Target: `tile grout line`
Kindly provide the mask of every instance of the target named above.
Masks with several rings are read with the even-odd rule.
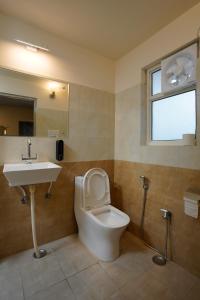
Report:
[[[55,283],[50,284],[49,286],[41,289],[35,292],[31,295],[30,295],[26,297],[25,295],[25,300],[27,300],[36,295],[52,287],[57,285],[58,284],[62,283],[62,282],[66,281],[66,278],[63,279]]]
[[[17,265],[17,270],[20,276],[21,281],[22,285],[23,296],[24,300],[30,299],[33,296],[59,283],[66,280],[65,274],[64,274],[62,269],[60,265],[56,259],[54,252],[54,251],[50,246],[49,249],[50,252],[47,251],[47,255],[51,255],[53,258],[54,259],[55,259],[58,264],[60,270],[64,277],[65,278],[49,285],[48,287],[44,288],[42,288],[32,294],[27,296],[25,295],[25,291],[24,287],[23,280],[20,267],[18,262]]]
[[[75,299],[79,300],[78,299],[74,291],[73,290],[73,289],[68,279],[66,279],[67,282],[69,287],[72,292],[72,293],[75,298]]]
[[[17,266],[17,272],[18,272],[20,277],[21,287],[22,291],[23,299],[26,300],[25,297],[25,292],[23,282],[22,276],[20,270],[18,268],[18,263]]]

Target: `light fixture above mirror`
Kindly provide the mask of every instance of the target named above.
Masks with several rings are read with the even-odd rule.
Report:
[[[35,52],[39,51],[38,50],[47,52],[51,51],[48,48],[36,45],[32,43],[27,42],[19,39],[15,39],[16,42],[24,46],[27,50]]]

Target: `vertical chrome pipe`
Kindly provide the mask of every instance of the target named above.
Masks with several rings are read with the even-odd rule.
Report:
[[[168,249],[169,232],[169,228],[172,214],[171,212],[165,209],[160,209],[161,213],[162,213],[162,217],[166,220],[166,225],[165,242],[164,247],[163,254],[160,254],[154,255],[152,259],[155,264],[160,265],[165,265],[168,259],[167,255]]]

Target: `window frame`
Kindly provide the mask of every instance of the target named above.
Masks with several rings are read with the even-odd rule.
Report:
[[[182,139],[172,140],[152,140],[152,104],[154,101],[161,100],[165,98],[174,96],[187,92],[195,90],[195,107],[196,123],[195,134],[195,138],[196,140],[197,132],[197,84],[196,82],[192,82],[186,86],[184,87],[180,87],[172,91],[163,93],[163,92],[153,95],[152,94],[152,74],[157,71],[162,69],[161,68],[161,63],[157,64],[153,65],[155,66],[146,69],[146,75],[147,83],[146,87],[147,89],[146,93],[147,101],[147,145],[159,146],[183,146],[183,141]]]

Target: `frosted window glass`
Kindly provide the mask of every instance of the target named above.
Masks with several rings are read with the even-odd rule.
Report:
[[[159,100],[152,102],[152,140],[156,141],[157,140],[173,140],[182,139],[182,134],[195,134],[196,130],[196,99],[195,90],[187,92],[178,95],[169,97]]]
[[[161,93],[161,70],[158,70],[154,72],[151,75],[151,79],[152,87],[151,94],[154,95]]]

